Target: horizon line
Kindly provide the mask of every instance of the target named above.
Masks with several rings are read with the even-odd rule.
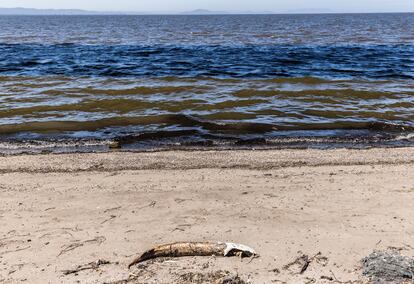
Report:
[[[293,10],[289,11],[278,11],[280,12],[272,11],[217,11],[205,9],[196,9],[188,11],[127,11],[121,10],[117,11],[109,10],[88,10],[76,8],[39,8],[17,7],[0,7],[0,10],[29,10],[38,11],[38,14],[21,14],[17,13],[15,14],[11,13],[6,15],[42,15],[41,12],[55,12],[57,13],[52,15],[64,15],[59,13],[59,11],[64,12],[74,12],[69,15],[146,15],[218,15],[290,15],[288,14],[295,15],[307,14],[311,15],[326,14],[405,14],[414,13],[414,11],[331,11],[328,9],[321,8],[318,12],[318,8],[314,9],[298,9],[298,11]],[[79,11],[79,14],[75,13]]]

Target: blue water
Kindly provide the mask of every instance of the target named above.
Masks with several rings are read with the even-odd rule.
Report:
[[[55,75],[72,76],[97,76],[120,77],[128,76],[149,77],[196,77],[239,78],[312,77],[339,79],[347,78],[384,79],[414,79],[414,44],[380,45],[367,44],[361,45],[352,44],[328,45],[309,44],[289,45],[272,44],[266,45],[165,45],[101,45],[63,44],[54,45],[50,44],[0,44],[0,75],[9,76],[51,76]]]

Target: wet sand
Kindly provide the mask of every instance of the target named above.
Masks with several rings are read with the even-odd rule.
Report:
[[[25,155],[0,157],[0,283],[187,283],[201,278],[196,273],[214,273],[222,269],[252,283],[336,283],[350,281],[364,284],[360,260],[375,250],[383,250],[393,246],[409,257],[414,255],[414,148],[394,149],[346,150],[215,151],[193,152],[122,153],[49,155]],[[203,241],[207,240],[236,242],[251,246],[260,254],[259,258],[249,259],[210,257],[190,257],[152,261],[128,270],[127,265],[133,258],[154,245],[178,241]],[[90,269],[67,275],[63,272],[99,260],[109,261],[96,269]],[[302,255],[310,256],[310,264],[301,275],[299,265],[287,265]]]

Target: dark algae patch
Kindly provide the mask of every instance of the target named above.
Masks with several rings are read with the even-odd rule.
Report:
[[[413,283],[414,279],[414,258],[405,257],[401,255],[398,251],[391,250],[389,251],[378,251],[374,252],[370,255],[362,260],[363,266],[363,274],[371,279],[374,283],[378,284],[385,283]]]

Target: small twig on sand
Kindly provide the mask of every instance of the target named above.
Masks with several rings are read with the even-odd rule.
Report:
[[[331,282],[335,283],[344,284],[349,284],[358,283],[360,282],[350,281],[352,280],[348,281],[341,281],[337,279],[339,278],[337,278],[332,270],[330,270],[332,276],[334,280],[334,281],[332,280]]]
[[[125,284],[132,283],[134,281],[138,280],[139,276],[134,274],[130,274],[130,276],[126,279],[124,279],[112,282],[106,282],[103,284]]]
[[[60,256],[68,252],[80,247],[84,246],[84,244],[89,243],[96,243],[100,244],[104,242],[106,239],[105,237],[101,236],[100,236],[93,239],[84,241],[82,242],[78,242],[65,246],[64,247],[62,251],[57,255]]]
[[[86,240],[82,243],[96,243],[101,244],[106,241],[106,238],[103,236],[100,236],[96,237],[94,239]]]
[[[183,232],[186,230],[181,228],[175,227],[177,228],[174,228],[171,232],[179,231]]]
[[[182,227],[190,227],[193,225],[191,224],[179,224],[177,227],[172,230],[172,232],[179,231],[184,231],[186,230]]]
[[[157,202],[156,201],[152,201],[151,203],[145,206],[139,208],[137,209],[142,209],[150,207],[153,207],[151,208],[155,207],[155,206]]]
[[[110,208],[103,211],[104,213],[108,213],[108,212],[117,210],[122,208],[122,206],[117,206],[119,207]]]
[[[319,278],[323,280],[334,281],[334,278],[330,276],[327,276],[323,275]]]
[[[404,246],[410,248],[410,249],[414,249],[414,247],[408,244],[405,244],[404,242]]]
[[[285,265],[283,268],[286,270],[290,269],[291,266],[298,265],[299,267],[299,274],[303,274],[307,269],[311,261],[308,256],[303,254],[295,259],[295,260]]]
[[[102,222],[101,221],[101,225],[114,219],[118,216],[115,215],[111,215],[110,218],[107,219]]]
[[[29,234],[26,234],[22,235],[13,235],[8,237],[0,238],[0,241],[3,241],[13,238],[26,237],[31,235]],[[6,234],[10,234],[15,231],[11,231],[8,233]]]
[[[260,257],[258,255],[254,255],[252,256],[251,256],[249,261],[246,263],[249,264],[255,259]]]
[[[111,262],[104,260],[98,260],[98,261],[87,263],[89,264],[81,265],[77,266],[77,268],[70,270],[66,270],[62,271],[64,275],[68,275],[77,273],[81,271],[88,270],[95,270],[99,268],[100,266],[104,265],[111,264]]]
[[[71,244],[65,247],[64,248],[59,254],[58,256],[60,256],[68,252],[84,245],[83,243],[73,243],[75,244]]]
[[[30,246],[26,246],[28,247],[21,248],[14,250],[12,250],[6,251],[0,254],[1,255],[5,255],[5,254],[17,252],[29,249],[30,248],[32,247]]]
[[[293,261],[287,264],[282,268],[286,270],[287,270],[291,268],[292,266],[296,265],[298,268],[298,274],[303,274],[308,268],[311,263],[311,262],[315,261],[320,264],[324,266],[325,266],[328,260],[326,257],[322,256],[321,252],[318,253],[311,257],[307,256],[309,255],[302,254],[299,256]]]
[[[333,271],[331,270],[330,269],[331,274],[335,280],[335,281],[339,282],[339,281],[336,277]]]
[[[315,278],[305,277],[305,280],[307,280],[303,283],[308,284],[316,283],[316,279]]]

